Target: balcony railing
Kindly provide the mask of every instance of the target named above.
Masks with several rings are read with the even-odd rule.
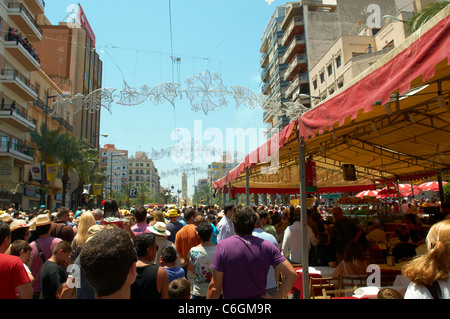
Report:
[[[282,39],[282,43],[285,44],[290,36],[295,26],[299,26],[303,24],[303,18],[301,17],[294,17],[294,18],[291,22],[288,27],[285,31]]]
[[[26,156],[31,158],[32,161],[33,155],[33,150],[22,142],[13,138],[11,142],[11,140],[3,138],[0,142],[0,149],[5,151],[7,153],[18,153]]]
[[[39,56],[35,49],[33,48],[31,43],[26,41],[15,32],[11,27],[9,33],[5,38],[6,41],[14,41],[18,46],[19,44],[40,64],[41,62]]]
[[[283,59],[285,63],[286,63],[295,47],[299,44],[304,43],[305,43],[305,35],[296,35],[291,41],[288,46]]]
[[[13,69],[4,69],[1,71],[1,75],[5,77],[11,78],[13,80],[19,80],[24,84],[31,90],[37,94],[38,94],[38,89],[36,86],[32,85],[30,81],[18,71]]]
[[[307,63],[307,58],[305,54],[298,54],[300,55],[296,55],[296,57],[292,60],[287,69],[285,72],[285,77],[286,79],[290,76],[294,69],[297,65],[303,63]]]
[[[37,30],[42,34],[42,29],[36,21],[35,19],[29,12],[22,3],[9,3],[8,6],[9,9],[18,9],[19,12],[25,14],[32,23]]]
[[[9,113],[9,115],[16,115],[36,125],[36,120],[28,115],[22,110],[21,109],[17,109],[14,103],[9,104],[4,102],[6,101],[2,100],[1,107],[1,111],[8,111]]]

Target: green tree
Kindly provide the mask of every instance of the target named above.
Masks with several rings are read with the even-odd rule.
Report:
[[[407,19],[406,26],[407,30],[412,33],[416,31],[427,22],[448,5],[450,4],[450,1],[440,1],[442,2],[437,2],[429,4],[427,8],[421,11],[408,20]]]
[[[67,186],[69,182],[70,178],[70,173],[79,165],[80,161],[83,161],[81,148],[82,144],[79,140],[69,135],[64,135],[64,148],[59,151],[57,155],[58,162],[58,166],[62,169],[62,195],[61,206],[66,207],[65,199],[66,201]]]
[[[150,188],[148,183],[141,183],[137,189],[137,196],[138,202],[143,206],[149,197],[152,191],[152,189]]]
[[[444,196],[445,199],[450,200],[450,183],[448,183],[443,186]]]
[[[103,171],[99,169],[99,160],[98,151],[96,148],[92,148],[91,144],[85,139],[78,140],[79,154],[79,159],[73,170],[74,170],[78,177],[77,194],[78,196],[77,201],[78,207],[82,199],[83,185],[86,184],[102,183],[106,180],[106,176]]]
[[[39,129],[33,130],[29,132],[31,141],[34,144],[35,148],[38,152],[40,161],[44,161],[48,164],[56,164],[58,159],[59,154],[61,149],[63,149],[65,140],[65,135],[61,133],[61,127],[54,130],[49,130],[44,123],[42,124]],[[45,159],[44,156],[44,149],[45,151]]]

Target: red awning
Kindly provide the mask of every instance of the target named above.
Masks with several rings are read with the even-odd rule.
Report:
[[[306,140],[310,137],[322,134],[327,129],[332,131],[336,122],[342,126],[348,116],[353,120],[357,117],[358,112],[362,110],[366,113],[372,111],[374,103],[381,99],[382,106],[390,102],[391,93],[399,90],[401,95],[408,91],[413,80],[422,75],[423,83],[435,75],[435,66],[447,57],[449,65],[450,63],[450,17],[449,15],[425,33],[419,35],[418,39],[413,42],[402,51],[377,70],[373,71],[341,93],[314,108],[300,117],[299,122],[300,136]]]
[[[255,150],[245,157],[245,160],[232,170],[228,172],[226,176],[219,180],[213,183],[215,188],[222,188],[227,184],[225,183],[231,182],[240,176],[241,173],[245,171],[245,168],[247,168],[262,162],[266,161],[273,151],[277,151],[288,143],[290,137],[296,125],[297,121],[298,120],[294,120],[286,126],[286,127]]]

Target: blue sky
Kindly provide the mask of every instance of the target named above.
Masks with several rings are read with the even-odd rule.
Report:
[[[207,70],[211,73],[220,73],[224,86],[242,86],[259,95],[260,90],[260,40],[275,7],[286,2],[275,0],[270,4],[264,0],[231,0],[227,1],[207,0],[135,0],[129,1],[107,0],[79,1],[97,38],[97,49],[103,62],[103,87],[112,87],[120,91],[124,86],[124,82],[138,90],[144,85],[151,87],[167,82],[176,82],[186,87],[185,80]],[[228,128],[257,129],[264,128],[261,109],[250,110],[242,106],[237,110],[231,98],[228,106],[207,114],[193,111],[185,96],[175,100],[175,108],[168,102],[158,105],[148,102],[135,106],[111,105],[112,115],[102,109],[101,134],[108,134],[107,138],[101,137],[100,144],[114,143],[116,148],[128,150],[132,154],[137,151],[151,152],[176,145],[178,141],[170,137],[175,128],[184,128],[194,134],[194,121],[202,120],[203,131],[209,128],[218,128],[224,132]],[[76,2],[63,0],[46,0],[46,15],[53,25],[67,17],[67,8]],[[180,168],[184,164],[176,164],[169,158],[153,161],[160,172]],[[161,179],[161,186],[181,187],[181,177],[175,176]],[[194,177],[188,177],[188,194],[192,194]],[[207,162],[192,164],[196,167],[206,168]],[[180,63],[172,64],[172,56],[181,58]],[[172,37],[169,29],[172,24]],[[203,141],[204,146],[209,142]]]

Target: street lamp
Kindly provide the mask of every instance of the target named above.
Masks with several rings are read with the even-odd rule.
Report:
[[[113,161],[113,157],[118,156],[123,156],[126,154],[124,153],[116,153],[118,154],[111,153],[110,158],[111,156],[110,175],[110,199],[112,199],[112,181],[113,177],[112,172]]]
[[[391,19],[392,20],[403,22],[408,22],[405,20],[403,20],[394,16],[390,15],[384,15],[382,19],[384,21],[382,22],[389,23]]]
[[[45,159],[46,155],[47,141],[48,117],[48,108],[49,100],[55,98],[60,97],[64,98],[67,97],[71,97],[71,95],[65,94],[61,95],[57,95],[49,96],[46,97],[45,110],[44,109],[45,115],[45,127],[43,139],[43,147],[42,149],[43,157],[41,165],[41,189],[40,206],[45,205],[45,196],[42,190],[45,188],[46,174],[46,164]]]
[[[316,96],[311,96],[307,94],[299,94],[299,97],[302,98],[310,98],[321,99],[320,97]]]

